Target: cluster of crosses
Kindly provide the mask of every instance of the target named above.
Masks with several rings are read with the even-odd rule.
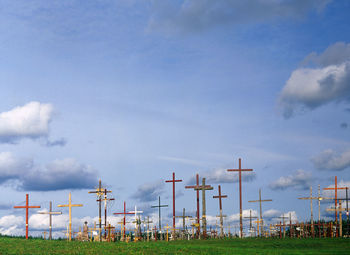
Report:
[[[253,203],[259,202],[259,218],[252,216],[251,209],[248,217],[243,217],[250,220],[249,231],[252,237],[257,231],[257,236],[274,236],[278,235],[281,238],[286,236],[286,227],[289,227],[289,234],[291,238],[293,236],[302,237],[308,236],[315,237],[315,226],[317,226],[317,230],[319,237],[323,236],[325,237],[342,236],[342,212],[346,211],[348,223],[349,222],[348,203],[348,187],[338,187],[337,182],[336,176],[334,188],[324,188],[324,190],[334,190],[335,195],[334,198],[328,197],[321,197],[320,192],[320,185],[318,188],[318,196],[313,198],[312,191],[312,187],[310,187],[310,196],[298,198],[304,200],[310,200],[311,219],[309,223],[298,222],[292,223],[292,216],[289,212],[289,217],[284,215],[280,217],[281,221],[277,224],[268,226],[265,232],[262,209],[262,202],[271,202],[271,199],[261,199],[261,191],[259,188],[259,200],[247,201]],[[206,184],[206,178],[202,178],[202,185],[199,184],[199,175],[196,173],[196,185],[185,186],[186,189],[193,189],[196,193],[196,202],[197,208],[195,217],[186,215],[184,207],[182,216],[175,216],[175,184],[183,180],[175,178],[175,173],[172,173],[172,179],[164,181],[167,183],[172,183],[173,201],[172,212],[173,210],[172,227],[166,225],[166,240],[169,241],[169,229],[172,229],[172,239],[176,238],[175,218],[182,218],[183,222],[182,237],[185,239],[186,219],[190,218],[195,221],[192,225],[192,237],[203,238],[207,238],[206,194],[206,191],[213,190],[212,186]],[[95,239],[101,241],[110,241],[115,239],[115,227],[108,223],[107,218],[107,203],[115,199],[107,196],[112,192],[103,187],[100,179],[97,189],[88,192],[95,195],[96,193],[99,211],[99,218],[98,227],[95,226],[89,230],[86,222],[84,226],[84,232],[77,232],[83,240],[89,240],[88,232],[91,232],[91,236],[98,231],[98,235]],[[126,224],[131,222],[126,222],[126,215],[133,215],[136,219],[131,223],[135,223],[134,241],[142,239],[141,227],[141,223],[147,225],[146,237],[148,241],[150,232],[153,238],[157,241],[157,233],[162,233],[161,214],[161,208],[169,206],[167,205],[162,205],[159,196],[158,205],[150,206],[153,208],[158,208],[159,219],[158,220],[159,225],[158,230],[156,226],[151,231],[148,224],[152,223],[147,216],[147,220],[141,221],[140,214],[144,211],[138,211],[136,205],[134,211],[127,211],[125,200],[123,212],[114,213],[114,215],[123,215],[123,220],[117,223],[121,225],[120,240],[123,241],[127,240],[126,235]],[[228,172],[238,172],[239,192],[239,236],[242,238],[244,234],[243,229],[242,186],[242,172],[253,171],[253,169],[243,169],[241,166],[241,159],[239,159],[238,169],[227,169]],[[321,223],[320,212],[320,202],[327,199],[334,200],[334,208],[328,208],[327,211],[334,211],[335,215],[335,222],[325,223]],[[72,207],[82,207],[82,204],[72,204],[71,193],[69,193],[68,204],[58,205],[58,207],[68,207],[69,211],[69,223],[66,234],[67,240],[71,241],[74,233],[72,230]],[[227,216],[223,214],[222,203],[222,199],[228,196],[221,193],[221,186],[218,184],[218,194],[212,197],[219,200],[219,208],[220,234],[221,238],[225,236],[223,218]],[[26,239],[28,239],[28,231],[29,225],[28,221],[29,209],[34,208],[42,208],[39,206],[29,206],[29,195],[26,193],[26,202],[25,206],[14,206],[14,208],[21,208],[26,209]],[[52,239],[52,216],[63,214],[59,212],[52,211],[52,202],[50,202],[49,210],[37,213],[49,215],[49,239]],[[318,200],[318,223],[315,224],[313,218],[313,200]],[[346,198],[339,199],[337,195],[338,190],[346,190]],[[200,190],[202,197],[202,217],[200,217]],[[104,224],[102,224],[102,203],[104,203]],[[252,219],[256,219],[257,228],[253,228]],[[342,200],[346,200],[346,208],[342,208]],[[211,235],[217,236],[217,231],[210,231]],[[104,236],[102,236],[102,225],[104,225]],[[284,220],[289,218],[289,224]],[[338,213],[339,215],[339,225],[338,222]],[[229,228],[229,237],[230,235],[230,226]],[[193,232],[195,227],[196,233]],[[45,236],[47,232],[43,232]]]

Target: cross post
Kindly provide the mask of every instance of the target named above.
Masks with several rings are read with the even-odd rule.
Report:
[[[259,217],[252,216],[252,212],[253,211],[249,210],[250,212],[250,216],[248,217],[243,217],[245,218],[249,218],[250,222],[250,230],[249,228],[251,235],[251,237],[253,232],[252,229],[252,219],[255,218],[255,219]]]
[[[185,208],[183,208],[183,215],[181,216],[174,216],[177,218],[182,218],[183,222],[183,228],[182,232],[183,230],[183,234],[185,237],[185,232],[186,226],[185,222],[186,218],[192,218],[192,216],[186,216],[185,212]]]
[[[97,187],[94,191],[90,191],[87,193],[91,194],[92,193],[96,194],[98,199],[95,201],[98,201],[99,205],[99,226],[100,230],[99,235],[100,235],[99,237],[100,243],[102,240],[102,220],[101,211],[102,211],[101,207],[102,197],[104,193],[104,188],[102,188],[101,179],[99,179],[99,184],[98,189]]]
[[[52,201],[50,201],[49,210],[48,212],[38,212],[38,214],[48,214],[49,216],[49,240],[52,240],[52,215],[59,215],[63,213],[61,212],[53,212],[52,209]]]
[[[200,238],[200,216],[199,199],[199,190],[195,188],[199,187],[199,176],[200,175],[196,174],[196,185],[189,186],[185,186],[186,189],[194,189],[196,192],[196,197],[197,213],[196,211],[197,217],[196,215],[197,221],[197,227],[198,225],[197,230],[198,238]]]
[[[124,229],[123,234],[123,241],[125,238],[125,229],[126,219],[126,215],[131,215],[135,213],[126,212],[126,204],[124,200],[124,211],[120,213],[114,213],[114,215],[122,215],[120,214],[124,215],[123,222],[123,231]]]
[[[313,212],[313,206],[312,202],[315,198],[316,199],[319,201],[323,199],[318,196],[319,197],[312,197],[312,186],[310,186],[310,196],[308,197],[302,197],[297,199],[306,200],[310,200],[310,204],[311,218],[311,232],[313,238],[314,236],[314,229]]]
[[[227,195],[222,195],[221,192],[221,185],[218,185],[218,193],[220,193],[216,196],[213,196],[213,198],[217,198],[219,199],[219,203],[220,215],[219,213],[220,219],[220,237],[223,238],[224,236],[223,223],[223,219],[222,202],[222,198],[227,198]]]
[[[110,191],[105,188],[103,190],[103,199],[101,195],[100,198],[95,201],[101,202],[104,201],[104,207],[105,219],[104,219],[105,221],[104,226],[106,230],[107,225],[107,202],[116,200],[113,198],[109,198],[107,197],[107,193],[111,193],[113,191]],[[105,230],[104,236],[106,240],[107,237],[107,234]]]
[[[158,208],[158,217],[159,223],[158,221],[159,225],[159,229],[161,232],[162,227],[161,222],[161,208],[164,207],[168,207],[168,205],[161,205],[160,196],[159,197],[159,202],[157,206],[151,206],[151,208]]]
[[[174,231],[175,227],[175,182],[182,182],[182,180],[176,180],[175,178],[175,174],[173,171],[172,178],[173,176],[172,180],[167,180],[164,182],[168,183],[172,183],[173,185],[173,224],[174,238],[175,236],[175,229]]]

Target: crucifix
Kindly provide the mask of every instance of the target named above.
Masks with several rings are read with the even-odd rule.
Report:
[[[48,212],[38,212],[38,214],[48,214],[49,216],[49,240],[52,240],[52,215],[59,215],[63,213],[61,212],[53,212],[52,209],[52,201],[50,201],[49,210]]]
[[[250,211],[250,216],[248,217],[243,217],[245,218],[249,218],[250,222],[250,226],[249,230],[251,234],[251,238],[253,233],[253,232],[252,228],[253,230],[252,225],[252,219],[256,218],[255,219],[258,217],[252,216],[252,210],[248,210]]]
[[[20,208],[25,208],[26,210],[26,239],[28,239],[28,229],[29,225],[28,218],[29,212],[29,208],[42,208],[39,206],[29,206],[29,194],[26,194],[26,205],[24,206],[15,206],[13,207],[17,209]]]
[[[135,210],[133,211],[129,211],[129,213],[133,213],[135,216],[135,221],[132,222],[135,223],[135,240],[138,239],[139,235],[141,231],[141,229],[139,228],[141,224],[141,220],[139,219],[138,219],[137,215],[138,213],[142,214],[144,212],[142,211],[137,211],[137,207],[135,204]]]
[[[339,200],[339,206],[335,208],[328,208],[325,210],[330,211],[334,211],[339,212],[339,234],[341,238],[342,236],[342,211],[346,211],[346,208],[343,208],[342,205],[341,200]]]
[[[313,213],[313,208],[312,201],[313,199],[317,199],[319,201],[323,199],[319,197],[321,196],[316,197],[312,197],[312,186],[310,186],[310,195],[309,197],[305,197],[299,198],[298,199],[306,200],[310,200],[310,204],[311,216],[311,233],[313,238],[314,236],[314,230]]]
[[[131,215],[135,213],[126,212],[126,204],[124,200],[124,211],[120,213],[114,213],[114,215],[122,215],[120,214],[124,215],[123,220],[123,240],[125,240],[125,229],[126,219],[126,215]]]
[[[71,241],[72,235],[72,215],[71,210],[72,212],[72,207],[81,207],[84,205],[82,204],[72,204],[71,197],[71,193],[69,193],[69,199],[68,204],[62,205],[58,205],[58,207],[68,207],[69,209],[69,241]]]
[[[100,235],[99,237],[100,243],[102,240],[102,224],[101,207],[102,197],[104,193],[104,188],[102,188],[101,179],[99,179],[99,184],[98,189],[97,187],[94,191],[90,191],[87,193],[92,193],[96,194],[98,199],[95,201],[98,201],[99,205],[99,226],[100,230],[99,235]]]
[[[206,185],[205,182],[206,178],[202,178],[202,185],[198,187],[195,188],[195,190],[199,190],[202,191],[202,221],[203,235],[205,239],[206,237],[207,226],[206,219],[206,201],[205,194],[206,190],[213,190],[213,187],[209,185]]]
[[[158,208],[158,212],[159,210],[158,215],[159,213],[158,217],[159,223],[158,221],[159,225],[159,228],[160,232],[162,228],[161,221],[161,208],[164,207],[168,207],[168,205],[161,205],[160,196],[159,197],[159,202],[157,206],[151,206],[151,208]]]
[[[273,199],[268,199],[262,200],[261,197],[261,189],[259,189],[259,200],[255,200],[249,201],[247,202],[259,202],[260,213],[261,227],[261,234],[262,236],[264,231],[263,226],[262,211],[262,202],[271,202],[272,200]]]
[[[239,168],[237,169],[227,169],[227,171],[232,172],[230,171],[237,172],[238,170],[239,176],[239,189],[240,213],[240,236],[242,239],[243,235],[243,221],[242,216],[243,218],[242,211],[242,179],[241,174],[242,176],[242,171],[246,172],[247,171],[253,171],[253,169],[242,169],[241,166],[241,158],[239,158]]]
[[[186,226],[185,222],[186,218],[192,218],[192,216],[186,216],[185,212],[185,208],[183,208],[183,215],[181,216],[176,216],[176,218],[182,218],[183,222],[183,230],[182,228],[183,234],[183,238],[185,235]]]
[[[167,180],[164,182],[168,183],[172,182],[173,184],[173,224],[174,238],[175,236],[175,182],[182,182],[182,180],[176,180],[175,178],[175,174],[173,171],[172,178],[173,176],[172,180]]]
[[[107,202],[116,200],[113,198],[109,198],[107,197],[107,193],[111,193],[113,191],[110,191],[105,188],[104,190],[103,188],[103,197],[102,199],[102,194],[99,199],[95,200],[98,201],[100,204],[103,200],[104,202],[105,223],[104,226],[106,230],[107,224]],[[104,236],[106,240],[106,238],[107,234],[105,230]]]
[[[223,222],[222,205],[222,198],[227,198],[227,195],[222,195],[221,192],[221,187],[222,186],[218,185],[218,193],[220,193],[216,196],[213,196],[213,198],[217,198],[219,199],[219,203],[220,215],[219,213],[220,221],[220,237],[222,238],[224,237]]]
[[[196,197],[197,213],[196,211],[197,215],[196,217],[197,221],[197,227],[198,225],[197,230],[198,238],[200,238],[200,217],[199,200],[199,192],[198,188],[197,191],[195,188],[199,187],[199,176],[200,175],[196,174],[196,185],[189,186],[185,186],[186,189],[194,189],[196,192]]]

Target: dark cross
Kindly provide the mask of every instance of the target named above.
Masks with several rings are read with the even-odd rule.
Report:
[[[261,235],[263,235],[264,231],[263,226],[262,211],[262,202],[269,202],[273,201],[271,199],[267,199],[263,200],[261,198],[261,189],[259,189],[259,200],[255,200],[249,201],[247,202],[259,202],[260,213],[261,227]]]
[[[286,219],[290,218],[288,217],[283,215],[277,218],[281,218],[283,223],[283,236],[285,239],[286,229],[285,219]]]
[[[172,178],[173,176],[172,180],[167,180],[164,182],[168,183],[172,182],[173,184],[173,230],[175,233],[175,182],[182,182],[182,180],[176,180],[175,178],[175,174],[173,171]],[[175,234],[174,235],[175,237]]]
[[[239,168],[237,169],[227,169],[227,171],[238,171],[239,173],[239,189],[240,213],[240,236],[242,239],[243,235],[243,223],[242,216],[243,218],[242,211],[242,179],[241,174],[242,176],[242,171],[253,171],[253,169],[242,169],[241,166],[241,160],[239,157]]]
[[[280,223],[275,225],[277,227],[279,227],[279,234],[280,240],[282,237],[282,226],[285,227],[285,226],[284,222],[283,225],[280,220]]]
[[[345,211],[346,209],[342,207],[342,204],[340,199],[339,204],[339,206],[335,208],[328,208],[325,210],[330,211],[334,211],[339,212],[339,223],[340,221],[339,230],[339,234],[341,238],[342,236],[342,211]]]
[[[102,197],[104,193],[104,188],[102,188],[101,179],[99,181],[99,187],[95,189],[97,190],[87,192],[89,193],[93,193],[97,195],[97,200],[99,204],[99,237],[100,243],[102,240],[102,224],[101,207]]]
[[[207,226],[206,221],[206,206],[205,191],[208,190],[213,190],[213,187],[209,185],[206,185],[205,182],[206,178],[202,178],[202,185],[198,187],[194,188],[202,191],[202,221],[203,235],[205,239],[206,237]]]
[[[29,224],[28,222],[29,208],[42,208],[39,206],[29,206],[29,194],[26,194],[26,205],[24,206],[14,206],[14,208],[25,208],[26,210],[26,239],[28,239],[28,228]]]
[[[159,229],[161,232],[162,227],[161,229],[161,208],[164,207],[168,207],[168,205],[161,205],[160,196],[159,197],[159,202],[157,206],[151,206],[151,208],[158,208],[159,212]]]
[[[185,222],[186,218],[192,218],[192,216],[186,216],[185,212],[185,208],[183,208],[183,215],[181,216],[176,216],[176,218],[182,218],[183,222],[183,233],[185,233],[186,226]]]
[[[107,233],[108,231],[107,241],[110,242],[111,242],[111,237],[112,231],[116,228],[110,225],[112,224],[108,224],[108,226],[105,226],[105,229]]]
[[[53,212],[52,209],[52,201],[50,201],[49,210],[48,212],[37,212],[40,214],[48,214],[49,216],[49,240],[52,240],[52,215],[59,215],[63,213],[61,212]]]
[[[134,215],[134,213],[126,212],[126,204],[124,200],[124,211],[120,213],[114,213],[114,215],[122,215],[120,214],[124,215],[123,220],[123,240],[125,240],[125,229],[126,219],[126,215]]]
[[[109,198],[108,199],[107,194],[113,192],[111,191],[110,191],[105,188],[104,190],[103,188],[103,193],[104,195],[102,199],[102,197],[96,200],[97,201],[100,203],[100,202],[104,201],[104,206],[105,218],[105,222],[104,226],[106,231],[106,229],[107,225],[107,203],[108,201],[112,201],[116,200],[113,198]],[[107,237],[107,233],[105,230],[104,238],[105,236],[105,240]]]
[[[257,218],[259,217],[252,216],[252,212],[253,211],[249,210],[250,212],[250,216],[248,217],[243,217],[245,218],[249,218],[250,222],[250,230],[251,236],[253,232],[252,231],[252,219]]]
[[[196,174],[196,185],[189,186],[185,186],[186,189],[193,189],[196,190],[196,197],[197,213],[196,212],[197,216],[197,227],[198,225],[197,230],[198,237],[199,239],[200,231],[200,218],[199,214],[200,216],[199,201],[199,192],[198,188],[197,191],[196,188],[199,187],[199,176],[200,175]]]
[[[310,186],[310,195],[309,197],[305,197],[299,198],[298,199],[306,200],[310,200],[310,204],[311,216],[311,232],[313,238],[314,236],[314,230],[313,213],[313,206],[312,202],[315,198],[316,199],[318,200],[323,199],[318,196],[319,197],[312,197],[312,186]]]
[[[155,233],[155,241],[157,241],[157,227],[155,225],[154,229]]]
[[[220,218],[220,237],[223,237],[224,236],[223,223],[222,205],[222,198],[227,198],[227,195],[221,195],[221,187],[222,186],[218,185],[218,190],[219,194],[217,196],[213,196],[213,198],[218,198],[219,200]]]

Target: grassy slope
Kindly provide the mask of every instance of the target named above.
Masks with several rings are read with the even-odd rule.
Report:
[[[29,240],[14,238],[8,238],[2,237],[0,240],[0,254],[95,254],[164,254],[350,254],[350,240],[346,239],[295,239],[291,240],[267,239],[247,239],[241,240],[237,239],[225,240],[191,241],[160,242],[121,243],[89,243],[58,241],[57,240],[51,241],[35,239]]]

